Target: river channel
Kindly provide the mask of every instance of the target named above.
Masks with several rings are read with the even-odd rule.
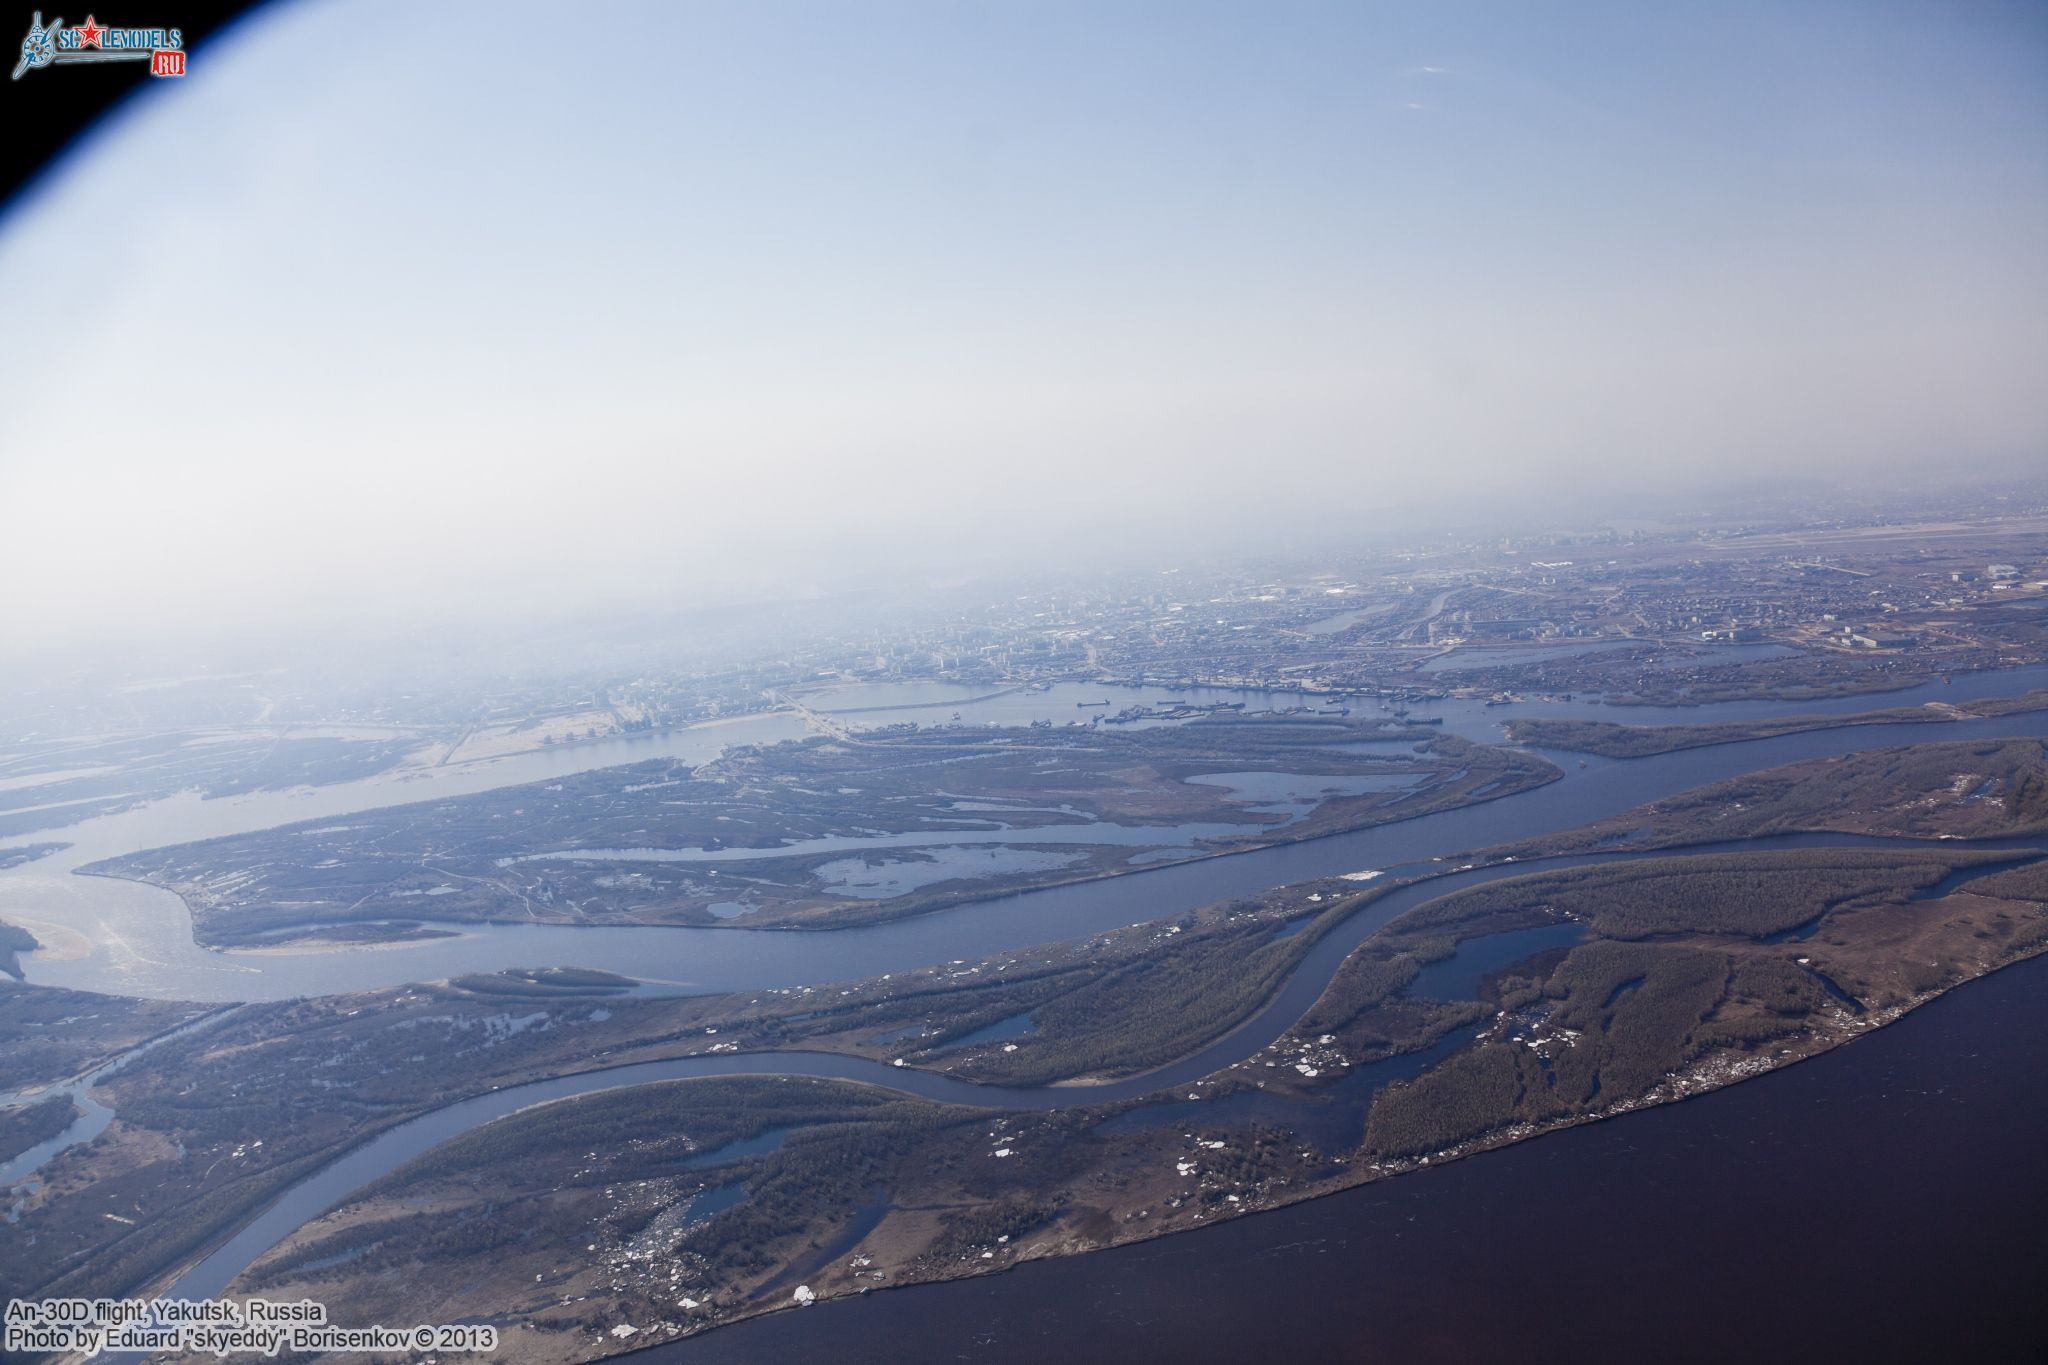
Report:
[[[2048,1335],[2048,1180],[2040,1173],[2039,1140],[2048,1118],[2048,957],[2037,957],[1950,992],[1893,1024],[1809,1061],[1701,1096],[1184,1234],[1087,1254],[1033,1261],[1008,1272],[841,1299],[759,1318],[621,1359],[629,1365],[739,1365],[743,1362],[830,1360],[840,1365],[967,1359],[979,1362],[1317,1360],[1462,1365],[1472,1361],[1680,1362],[1716,1365],[1732,1360],[2037,1361]]]
[[[642,1084],[715,1076],[777,1075],[861,1082],[946,1103],[1001,1110],[1047,1111],[1106,1104],[1150,1096],[1174,1096],[1183,1087],[1253,1057],[1290,1027],[1322,993],[1340,964],[1370,934],[1404,912],[1447,893],[1528,872],[1561,869],[1621,858],[1666,857],[1702,852],[1828,847],[1931,848],[1929,841],[1797,833],[1662,853],[1577,855],[1461,869],[1397,886],[1330,931],[1305,955],[1267,1005],[1204,1048],[1161,1068],[1122,1080],[1085,1086],[1002,1087],[975,1083],[935,1072],[826,1053],[789,1051],[691,1056],[572,1074],[474,1096],[391,1129],[300,1182],[178,1282],[172,1293],[193,1298],[216,1296],[256,1258],[301,1225],[414,1158],[474,1128],[535,1105]],[[1413,1058],[1396,1057],[1383,1064],[1362,1066],[1341,1082],[1343,1107],[1361,1116],[1377,1085],[1414,1074]],[[2037,838],[1972,842],[1970,848],[2007,848],[2020,855],[2048,852]],[[1488,955],[1483,937],[1460,949],[1480,962]]]
[[[1815,732],[1616,762],[1552,755],[1566,776],[1545,788],[1393,825],[1092,882],[983,900],[912,920],[834,933],[772,933],[738,930],[469,926],[456,938],[377,952],[220,954],[198,949],[178,898],[140,884],[68,875],[80,862],[150,845],[151,833],[207,822],[258,828],[271,803],[174,801],[73,827],[78,848],[0,877],[0,906],[33,921],[55,920],[92,941],[92,950],[68,962],[29,958],[30,980],[126,993],[206,1000],[261,999],[388,984],[503,966],[583,965],[708,989],[810,984],[953,960],[1120,926],[1270,886],[1356,870],[1433,871],[1432,860],[1593,820],[1710,781],[1799,759],[1930,740],[2048,734],[2048,715],[2020,715],[1985,721],[1920,723]],[[991,1088],[932,1073],[810,1052],[693,1057],[563,1077],[474,1097],[392,1129],[305,1179],[179,1280],[174,1292],[197,1297],[218,1293],[263,1251],[358,1188],[462,1132],[532,1105],[628,1085],[700,1076],[768,1073],[863,1081],[942,1101],[1009,1109],[1051,1109],[1165,1094],[1253,1055],[1300,1017],[1347,954],[1371,931],[1418,903],[1466,885],[1591,858],[1562,858],[1453,871],[1394,889],[1316,944],[1273,1000],[1241,1025],[1192,1056],[1143,1076],[1087,1088]],[[449,793],[372,790],[376,783],[315,789],[286,819],[317,818]],[[1911,841],[1805,835],[1746,841],[1741,847],[1913,845]],[[2040,683],[2026,669],[2007,676],[2006,696]],[[52,888],[87,888],[62,908],[51,905]],[[195,806],[238,806],[233,816],[195,815]],[[1685,712],[1690,721],[1718,718],[1718,707]],[[145,818],[168,805],[170,827]],[[1806,708],[1778,703],[1768,714],[1795,714]]]
[[[2048,735],[2048,712],[1960,722],[1918,722],[1811,732],[1620,761],[1550,753],[1564,776],[1549,786],[1376,828],[1034,891],[982,898],[919,917],[835,932],[767,932],[734,928],[447,924],[453,936],[370,950],[317,951],[286,947],[220,953],[196,946],[185,903],[170,891],[120,879],[72,875],[79,865],[147,848],[454,795],[657,756],[713,757],[725,743],[771,742],[803,732],[796,718],[785,715],[534,755],[409,783],[381,779],[211,801],[186,795],[13,842],[61,837],[73,847],[0,874],[0,915],[35,928],[54,925],[74,953],[37,953],[24,961],[30,982],[124,995],[212,1002],[268,1000],[373,989],[473,972],[559,964],[609,970],[677,989],[714,991],[810,985],[952,961],[1104,931],[1280,885],[1353,871],[1398,868],[1584,824],[1713,781],[1797,760],[1926,741]],[[1727,703],[1678,711],[1689,722],[1848,711],[2024,692],[2048,684],[2048,667],[2034,667],[1870,697],[1802,703]],[[1502,724],[1515,717],[1589,714],[1641,724],[1668,720],[1662,709],[1545,703],[1487,707],[1470,701],[1427,707],[1455,731],[1498,742]],[[1006,706],[1030,699],[1043,713],[1062,704],[1056,690],[999,697]],[[1277,703],[1284,694],[1238,694]]]

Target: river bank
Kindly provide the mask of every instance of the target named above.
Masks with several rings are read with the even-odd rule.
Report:
[[[695,1076],[779,1075],[853,1081],[945,1103],[1049,1113],[1177,1089],[1217,1069],[1223,1053],[1213,1048],[1170,1068],[1106,1086],[1025,1090],[976,1085],[939,1074],[893,1068],[854,1058],[795,1053],[699,1055],[510,1088],[468,1101],[392,1130],[292,1190],[175,1287],[179,1294],[217,1293],[270,1245],[288,1236],[321,1209],[386,1176],[406,1162],[488,1122],[540,1103]],[[1552,1123],[1522,1125],[1434,1153],[1431,1159],[1350,1164],[1315,1181],[1290,1181],[1279,1187],[1248,1186],[1227,1205],[1196,1203],[1176,1216],[1164,1206],[1144,1210],[1154,1216],[1101,1233],[1091,1245],[1039,1239],[998,1257],[998,1267],[1037,1255],[1062,1254],[1146,1238],[1257,1208],[1279,1206],[1362,1182],[1373,1182],[1538,1136],[1543,1132],[1631,1113],[1783,1068],[1896,1019],[1942,994],[1934,989],[1852,1017],[1846,1011],[1804,1042],[1778,1048],[1738,1065],[1702,1065],[1643,1096],[1619,1095],[1603,1109]],[[1224,1042],[1249,1065],[1291,1061],[1292,1045],[1266,1055],[1258,1046],[1268,1034],[1264,1026],[1237,1032]],[[1512,866],[1483,869],[1400,890],[1422,895],[1465,880],[1477,885],[1521,874],[1524,869]],[[1237,1145],[1226,1102],[1185,1120]],[[1334,940],[1326,960],[1301,973],[1310,994],[1318,993],[1350,946]],[[1259,1017],[1283,1032],[1300,1015],[1300,1006],[1276,1003]],[[1006,1130],[1005,1140],[1027,1149],[1046,1138],[1027,1125]],[[822,1296],[855,1287],[829,1276],[812,1282]],[[736,1315],[757,1313],[772,1305],[754,1303]],[[296,1284],[290,1292],[311,1291],[318,1284]]]
[[[873,1293],[767,1317],[625,1357],[635,1365],[705,1365],[825,1357],[855,1365],[968,1355],[980,1361],[1321,1359],[1459,1364],[1475,1359],[1720,1362],[1741,1357],[2031,1361],[2048,1329],[2037,1286],[2048,1276],[2048,1179],[2039,1174],[2038,1137],[2048,1119],[2048,958],[2038,956],[1955,990],[1880,1031],[1796,1067],[1613,1123],[1582,1126],[1489,1155],[1169,1238],[950,1283]],[[1674,1291],[1693,1304],[1740,1305],[1740,1311],[1673,1312]]]
[[[157,826],[139,819],[81,841],[90,847],[0,874],[0,918],[17,911],[71,927],[93,940],[90,955],[62,963],[31,955],[22,964],[29,982],[103,993],[207,1001],[274,1000],[393,987],[408,982],[543,965],[572,965],[667,981],[704,992],[799,986],[896,971],[1113,929],[1269,888],[1362,870],[1426,865],[1430,859],[1527,841],[1609,818],[1661,798],[1767,767],[1887,745],[2048,735],[2048,714],[2032,713],[1981,720],[1818,731],[1626,760],[1560,760],[1565,776],[1545,787],[1378,827],[1034,891],[992,896],[908,920],[818,934],[750,933],[723,928],[423,923],[464,937],[418,941],[384,953],[233,955],[202,950],[193,941],[190,911],[176,894],[137,882],[71,875],[72,866],[114,855]]]

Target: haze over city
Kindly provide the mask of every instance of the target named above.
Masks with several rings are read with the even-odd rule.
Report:
[[[1840,481],[2024,467],[2048,435],[2038,359],[2048,338],[2048,14],[2033,4],[1612,6],[713,4],[650,7],[612,25],[541,6],[454,5],[404,10],[311,0],[263,9],[193,57],[195,78],[144,88],[15,201],[0,224],[0,560],[10,637],[22,646],[106,628],[474,610],[485,604],[685,603],[1212,543],[1271,544],[1426,511],[1570,494],[1686,496],[1785,475]]]

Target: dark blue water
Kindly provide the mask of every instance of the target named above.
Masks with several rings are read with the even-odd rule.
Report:
[[[697,1154],[683,1163],[685,1169],[702,1169],[752,1157],[770,1154],[780,1149],[792,1130],[789,1126],[773,1127],[750,1138],[738,1140],[711,1151]]]
[[[1029,1036],[1037,1031],[1029,1013],[1025,1012],[1002,1019],[962,1036],[947,1046],[962,1048],[987,1043]]]
[[[680,1222],[679,1227],[687,1228],[708,1220],[717,1213],[742,1203],[746,1199],[747,1190],[744,1183],[734,1183],[705,1190],[694,1197]]]
[[[1465,939],[1452,956],[1422,968],[1406,993],[1417,998],[1441,1001],[1478,999],[1484,977],[1545,950],[1571,946],[1585,937],[1587,925],[1573,920]]]
[[[2033,715],[1960,725],[1932,724],[1814,733],[1622,762],[1596,762],[1543,790],[1383,828],[1099,882],[989,900],[914,921],[824,935],[672,930],[563,930],[594,943],[643,932],[688,953],[698,971],[711,965],[698,956],[706,945],[731,946],[737,985],[841,979],[948,958],[977,956],[1022,942],[1040,942],[1165,915],[1248,892],[1363,867],[1391,867],[1588,822],[1666,793],[1775,764],[1874,746],[2037,733],[2048,728],[2048,717]],[[263,1250],[366,1183],[464,1131],[530,1104],[620,1086],[695,1076],[773,1073],[867,1081],[936,1100],[999,1108],[1052,1109],[1171,1092],[1249,1056],[1291,1026],[1321,992],[1338,964],[1364,937],[1399,913],[1452,889],[1545,867],[1569,867],[1596,858],[1570,858],[1475,869],[1396,889],[1319,941],[1269,1005],[1198,1053],[1147,1075],[1101,1086],[1039,1089],[983,1087],[940,1075],[821,1054],[787,1053],[686,1058],[548,1081],[473,1098],[392,1130],[309,1177],[179,1282],[177,1292],[195,1297],[216,1293]],[[1831,836],[1787,836],[1740,845],[1749,849],[1830,845],[1881,846],[1890,841]],[[827,977],[816,977],[821,953],[833,966]]]
[[[827,1360],[843,1365],[914,1360],[1188,1362],[1357,1361],[1381,1363],[1727,1361],[2036,1362],[2048,1337],[2048,1173],[2040,1148],[2048,1113],[2048,958],[2038,958],[1952,992],[1892,1025],[1808,1062],[1710,1094],[1279,1210],[1116,1250],[1030,1263],[1002,1275],[876,1293],[758,1319],[628,1358],[638,1365],[736,1365],[740,1362]]]
[[[697,1055],[567,1075],[475,1096],[390,1129],[303,1180],[175,1284],[173,1294],[191,1298],[216,1296],[254,1259],[303,1224],[417,1156],[478,1126],[535,1104],[631,1086],[709,1076],[786,1075],[865,1082],[936,1101],[993,1109],[1056,1111],[1174,1092],[1248,1058],[1286,1031],[1321,994],[1339,965],[1366,937],[1401,913],[1455,890],[1537,870],[1561,869],[1641,855],[1588,854],[1462,870],[1393,887],[1316,941],[1268,1004],[1197,1052],[1144,1074],[1096,1085],[1023,1087],[981,1085],[944,1074],[832,1054],[797,1051]],[[1831,846],[1871,847],[1928,845],[1907,840],[1802,834],[1750,840],[1735,846],[1750,850]]]
[[[1212,1100],[1164,1100],[1133,1108],[1096,1125],[1096,1131],[1108,1134],[1151,1130],[1212,1131],[1224,1126],[1263,1125],[1287,1130],[1327,1155],[1336,1156],[1354,1150],[1362,1141],[1371,1100],[1378,1091],[1396,1082],[1412,1079],[1471,1041],[1473,1030],[1464,1027],[1428,1047],[1352,1067],[1339,1080],[1301,1097],[1257,1088],[1243,1089]]]

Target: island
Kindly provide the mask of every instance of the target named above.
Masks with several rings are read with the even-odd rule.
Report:
[[[1495,851],[1427,873],[1322,878],[1077,940],[837,984],[701,996],[649,993],[610,973],[531,971],[232,1009],[155,1044],[150,1065],[114,1072],[99,1089],[117,1114],[101,1137],[56,1154],[22,1203],[0,1272],[45,1294],[183,1285],[209,1249],[271,1205],[287,1222],[254,1262],[208,1267],[241,1292],[319,1298],[348,1320],[446,1312],[486,1285],[517,1356],[590,1358],[839,1293],[967,1275],[1196,1227],[1729,1085],[1856,1039],[1959,984],[2048,948],[2048,814],[2031,799],[2045,773],[2040,741],[1915,746],[1835,761],[1826,801],[1771,807],[1768,829],[1739,852],[1604,847],[1607,835],[1573,831],[1543,850]],[[351,1150],[389,1160],[331,1211],[294,1204],[298,1184]],[[1807,791],[1815,777],[1800,764],[1751,778],[1758,791]],[[1870,839],[1906,809],[1926,828],[1967,837]],[[1711,788],[1663,805],[1692,813],[1724,804]],[[1653,828],[1658,811],[1611,822]]]

